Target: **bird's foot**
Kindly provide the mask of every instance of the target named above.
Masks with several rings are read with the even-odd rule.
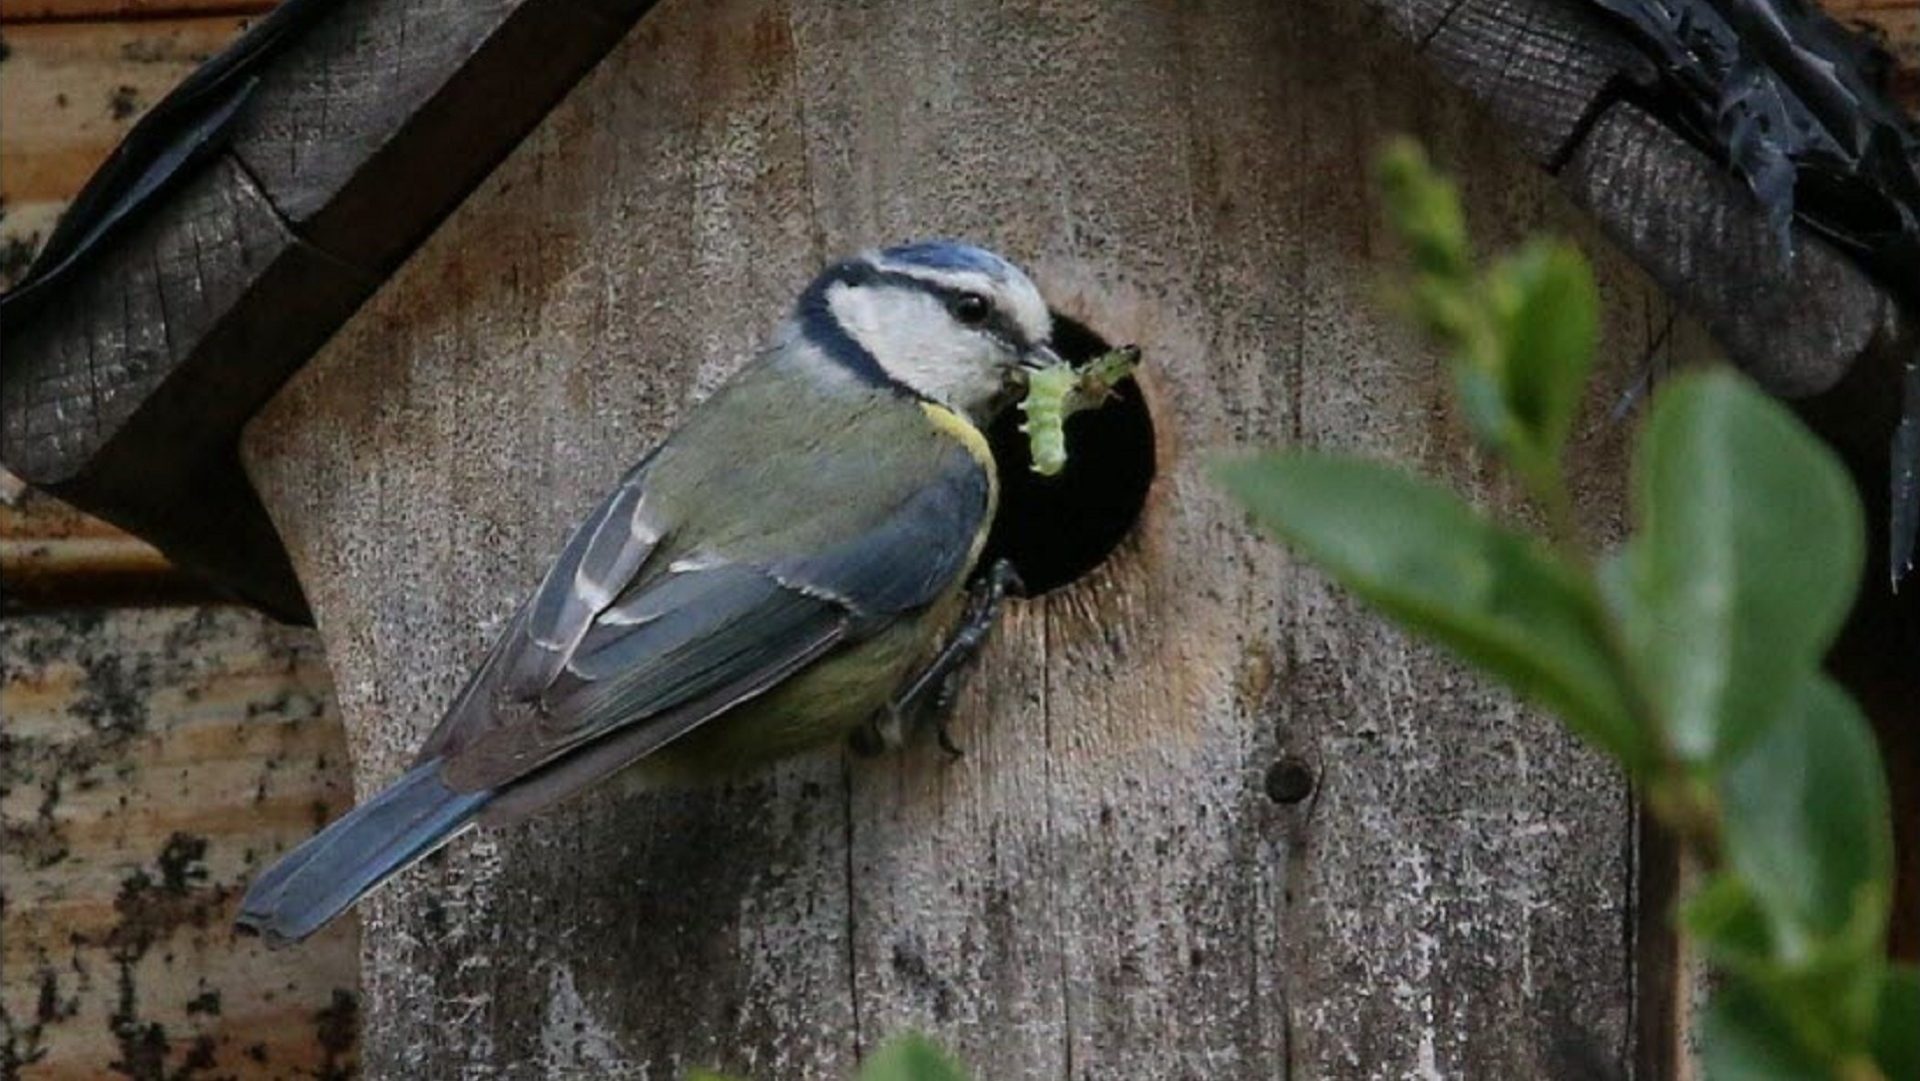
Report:
[[[853,735],[853,750],[867,756],[904,746],[911,732],[920,725],[931,723],[941,749],[955,758],[964,753],[954,741],[946,723],[965,668],[978,653],[998,619],[1005,597],[1022,594],[1025,588],[1013,566],[1005,560],[997,560],[969,586],[968,606],[961,622],[932,661],[905,684],[905,689]]]

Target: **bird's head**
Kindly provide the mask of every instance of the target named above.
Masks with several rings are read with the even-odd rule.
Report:
[[[985,422],[1012,397],[1028,369],[1059,362],[1051,347],[1052,317],[1030,277],[1011,263],[990,251],[953,241],[926,241],[867,253],[827,268],[802,297],[799,314],[803,326],[830,353],[868,379],[893,384]]]

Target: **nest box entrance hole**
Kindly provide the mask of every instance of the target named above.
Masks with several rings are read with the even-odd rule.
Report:
[[[1103,563],[1132,530],[1141,513],[1155,473],[1155,433],[1146,399],[1136,381],[1128,379],[1117,387],[1117,398],[1099,408],[1075,414],[1066,421],[1067,464],[1060,474],[1046,478],[1032,471],[1027,438],[1020,430],[1022,414],[1009,408],[986,433],[998,467],[1001,487],[997,513],[983,556],[983,566],[999,558],[1008,559],[1019,573],[1029,596],[1037,596],[1073,583]],[[1063,358],[1078,366],[1110,350],[1113,346],[1085,324],[1055,312],[1054,346]]]

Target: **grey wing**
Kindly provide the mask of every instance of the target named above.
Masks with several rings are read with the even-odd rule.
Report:
[[[536,589],[505,624],[484,659],[417,754],[416,763],[435,757],[451,756],[492,729],[514,720],[522,711],[510,707],[515,703],[537,705],[544,691],[562,671],[574,648],[613,596],[625,589],[662,539],[664,525],[645,506],[646,479],[652,456],[638,464],[575,530]]]
[[[458,790],[500,789],[501,810],[514,814],[534,809],[656,749],[732,706],[768,690],[846,640],[865,635],[934,600],[965,573],[987,511],[989,482],[983,469],[961,454],[951,465],[869,523],[821,551],[753,562],[712,557],[659,568],[648,566],[667,526],[648,519],[644,464],[613,494],[571,540],[542,585],[509,626],[455,710],[430,739],[423,757],[443,756],[446,782]]]

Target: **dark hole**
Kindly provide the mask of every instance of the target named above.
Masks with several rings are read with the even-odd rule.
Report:
[[[1116,401],[1069,418],[1066,425],[1067,465],[1059,475],[1045,478],[1033,472],[1026,436],[1019,431],[1022,417],[1017,409],[1008,409],[987,433],[999,470],[1001,489],[998,511],[982,561],[1010,559],[1032,596],[1068,585],[1103,562],[1131,530],[1140,513],[1154,475],[1155,449],[1153,423],[1139,387],[1131,380],[1121,384]],[[1076,366],[1106,352],[1112,346],[1083,324],[1055,313],[1054,348]]]
[[[1297,803],[1307,798],[1313,792],[1315,781],[1311,768],[1298,758],[1286,757],[1273,764],[1265,776],[1264,786],[1267,794],[1275,802],[1285,804]]]

